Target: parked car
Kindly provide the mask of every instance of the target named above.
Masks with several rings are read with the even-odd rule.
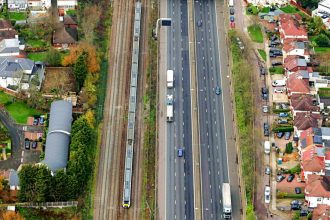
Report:
[[[326,15],[322,15],[321,18],[324,19],[328,18],[330,16]]]
[[[301,194],[302,191],[300,187],[295,187],[295,193],[297,194]]]
[[[294,174],[290,174],[287,179],[287,182],[292,182],[295,176]]]
[[[291,204],[291,210],[300,210],[301,208],[301,206],[297,204],[293,204],[292,206]]]
[[[231,7],[230,10],[230,15],[234,15],[234,8]]]
[[[265,169],[265,173],[266,175],[270,175],[271,173],[271,169],[268,165]]]
[[[39,120],[40,119],[35,117],[33,123],[33,125],[38,125]]]
[[[230,16],[230,22],[234,22],[235,18],[234,20],[234,16]]]
[[[35,149],[37,148],[37,144],[38,142],[37,141],[33,141],[32,144],[32,148]]]
[[[296,200],[292,200],[290,204],[293,205],[301,205],[304,203],[302,201]]]
[[[282,113],[279,113],[279,117],[288,117],[288,113],[284,112],[280,112]]]
[[[274,91],[274,93],[284,93],[285,92],[285,88],[275,88]]]
[[[269,107],[267,106],[263,106],[262,109],[263,113],[268,113],[269,111]]]
[[[284,134],[283,132],[277,132],[276,135],[278,138],[282,138]]]
[[[300,216],[308,216],[309,212],[308,210],[301,210],[300,212]]]
[[[183,157],[183,154],[184,152],[182,148],[179,148],[177,152],[178,157]]]
[[[275,56],[274,54],[270,52],[269,54],[270,58],[276,58],[276,54]]]
[[[268,98],[268,89],[266,87],[262,87],[261,91],[262,95],[262,98],[265,100],[269,99]]]
[[[25,149],[29,150],[30,148],[30,143],[29,139],[25,139],[24,143]]]
[[[272,35],[270,38],[271,41],[274,41],[278,39],[276,35]]]
[[[291,132],[285,132],[285,140],[289,140],[291,135]]]
[[[269,136],[269,124],[265,122],[264,125],[264,136]]]
[[[40,125],[43,125],[45,121],[45,116],[41,115],[39,121]]]
[[[282,65],[282,62],[276,61],[277,62],[272,62],[272,66],[275,66]]]
[[[265,189],[264,196],[265,194],[265,203],[268,204],[270,203],[270,196],[271,190],[270,186],[266,186]]]
[[[286,119],[278,119],[278,124],[287,124],[288,122],[288,120]]]
[[[285,178],[286,177],[281,174],[278,174],[276,178],[276,181],[279,182],[283,181]]]
[[[235,22],[230,22],[230,26],[231,28],[235,28]],[[243,50],[244,48],[244,46],[239,45],[240,49]]]

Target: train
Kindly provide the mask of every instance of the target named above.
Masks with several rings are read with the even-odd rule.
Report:
[[[135,2],[134,29],[132,55],[131,65],[130,88],[129,102],[128,115],[126,143],[125,162],[124,178],[123,191],[123,195],[122,208],[129,208],[131,205],[131,193],[132,189],[131,189],[133,169],[133,158],[134,146],[135,138],[134,140],[135,126],[137,97],[138,81],[139,57],[140,32],[141,18],[141,14],[142,10],[141,6],[141,2]]]

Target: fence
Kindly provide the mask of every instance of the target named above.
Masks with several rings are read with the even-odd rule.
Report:
[[[66,202],[53,202],[35,203],[16,203],[15,205],[17,206],[31,208],[38,208],[42,207],[51,208],[55,208],[72,207],[77,207],[78,203],[78,201],[68,201]]]

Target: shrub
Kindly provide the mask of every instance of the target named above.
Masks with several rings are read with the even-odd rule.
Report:
[[[294,131],[293,126],[280,126],[282,127],[277,127],[273,128],[273,132],[284,132],[293,131],[293,129]]]
[[[292,142],[290,142],[286,144],[286,145],[285,153],[289,153],[288,154],[292,153],[293,149],[293,147]]]
[[[285,198],[286,197],[288,193],[280,191],[280,192],[277,193],[277,197],[278,199]]]
[[[329,47],[330,45],[330,40],[328,36],[324,34],[322,34],[318,35],[315,39],[315,43],[316,42],[318,46],[323,47]]]
[[[301,168],[299,163],[298,165],[289,170],[289,173],[292,174],[297,174],[301,172]]]

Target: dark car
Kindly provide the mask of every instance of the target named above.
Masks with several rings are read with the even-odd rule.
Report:
[[[282,65],[282,62],[272,62],[272,66],[275,66]]]
[[[222,94],[221,93],[221,89],[218,85],[215,89],[215,93],[218,95]]]
[[[183,157],[183,149],[181,148],[179,148],[177,152],[178,157]]]
[[[287,179],[287,182],[292,182],[295,176],[294,174],[290,174]]]
[[[322,15],[321,18],[324,19],[328,18],[330,16],[326,15]]]
[[[38,125],[39,119],[40,118],[34,118],[33,125]]]
[[[235,18],[234,20],[234,16],[230,16],[230,22],[234,22]]]
[[[285,140],[289,140],[291,135],[291,132],[285,132]]]
[[[45,120],[44,116],[40,116],[39,122],[41,126],[42,125],[43,125],[45,121]]]
[[[269,99],[268,98],[268,89],[266,87],[262,87],[261,91],[262,95],[262,98],[265,100]]]
[[[269,127],[268,123],[264,123],[264,136],[269,136]]]
[[[29,150],[30,148],[30,141],[27,139],[25,139],[24,143],[25,149]]]
[[[234,15],[234,8],[230,8],[230,14],[233,15]]]
[[[276,135],[278,138],[282,138],[284,134],[283,132],[277,132]]]
[[[276,35],[272,35],[270,38],[271,41],[273,41],[277,40],[277,36]]]
[[[301,194],[302,191],[300,187],[295,187],[295,193],[297,194]]]
[[[37,141],[33,141],[32,144],[32,148],[35,149],[37,148]]]
[[[291,210],[300,210],[301,208],[301,206],[297,204],[293,204],[292,206],[291,204]]]
[[[304,203],[302,201],[296,200],[292,200],[290,204],[293,205],[301,205]]]
[[[300,216],[308,216],[309,212],[308,210],[301,210],[300,212]]]
[[[286,177],[281,174],[278,174],[276,178],[276,181],[279,182],[283,181],[285,178]]]
[[[287,124],[288,122],[288,120],[286,119],[278,119],[278,124]]]

